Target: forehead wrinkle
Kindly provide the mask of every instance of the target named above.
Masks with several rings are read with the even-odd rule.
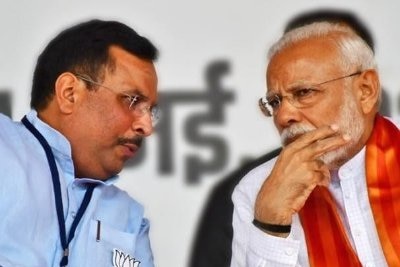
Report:
[[[292,83],[287,86],[287,89],[293,89],[305,86],[312,86],[317,84],[319,83],[315,82],[308,81],[304,79],[300,79],[300,80],[292,82]]]
[[[295,90],[298,89],[302,89],[315,87],[319,87],[321,82],[315,82],[308,81],[304,79],[302,79],[293,82],[286,86],[281,90],[268,90],[267,95],[275,95],[283,92],[290,93]],[[322,82],[323,84],[324,82],[324,81]]]
[[[280,82],[276,81],[274,86],[268,86],[268,93],[272,93],[286,91],[294,89],[302,86],[316,84],[305,80],[306,79],[302,79],[294,81],[293,81],[287,84],[286,82]],[[286,85],[280,86],[278,85],[283,83],[284,84]],[[282,89],[279,89],[280,88]]]
[[[121,84],[127,88],[132,87],[129,89],[138,91],[141,95],[151,98],[150,94],[147,96],[147,91],[146,86],[150,86],[150,88],[153,83],[157,84],[157,76],[156,72],[155,67],[152,60],[148,60],[140,58],[135,55],[128,52],[121,48],[114,46],[110,48],[110,53],[114,59],[114,69],[113,73],[119,73],[119,77],[115,77]]]

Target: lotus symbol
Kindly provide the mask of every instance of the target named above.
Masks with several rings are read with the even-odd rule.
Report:
[[[140,261],[136,261],[135,258],[131,257],[130,255],[116,249],[114,249],[113,252],[113,266],[116,267],[139,267]]]

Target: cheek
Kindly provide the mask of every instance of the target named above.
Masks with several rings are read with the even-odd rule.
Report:
[[[118,123],[121,119],[117,111],[109,107],[105,106],[96,105],[92,105],[87,107],[87,109],[83,111],[82,117],[85,117],[83,123],[87,124],[84,127],[89,130],[91,135],[95,138],[99,138],[103,139],[103,142],[110,138],[111,135],[113,135],[113,132],[118,130]]]
[[[315,126],[318,127],[334,124],[338,122],[339,115],[343,107],[343,95],[338,93],[333,96],[328,96],[324,99],[320,103],[313,107],[312,106],[312,111],[307,112],[306,118]]]
[[[130,127],[131,121],[131,115],[128,113],[115,103],[111,103],[111,101],[101,101],[101,99],[97,99],[97,101],[88,101],[86,107],[82,110],[81,114],[87,118],[85,120],[87,124],[85,128],[87,128],[91,131],[95,138],[101,138],[103,143],[105,142],[107,143],[113,141],[117,138],[124,134]]]
[[[277,121],[276,117],[274,115],[273,120],[274,125],[280,135],[282,133],[283,129]]]
[[[338,116],[339,110],[333,112],[330,110],[317,110],[310,115],[306,117],[306,122],[311,126],[317,128],[334,124],[338,124]]]
[[[131,120],[130,116],[129,116],[123,112],[115,110],[111,110],[108,112],[104,112],[101,114],[99,114],[98,123],[97,127],[101,127],[102,130],[101,133],[104,137],[113,138],[121,137],[126,131],[130,128]]]

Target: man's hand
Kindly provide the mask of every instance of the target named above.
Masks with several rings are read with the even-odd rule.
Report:
[[[292,222],[292,216],[302,208],[313,189],[318,185],[328,186],[330,179],[330,175],[328,167],[319,158],[326,153],[336,149],[346,144],[350,138],[337,133],[338,127],[334,125],[322,127],[304,134],[284,148],[280,154],[268,178],[262,186],[258,194],[255,204],[255,219],[265,223],[281,225],[290,225]],[[289,234],[268,233],[271,234],[284,237]]]

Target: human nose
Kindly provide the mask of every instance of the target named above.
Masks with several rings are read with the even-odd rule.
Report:
[[[154,130],[154,129],[150,112],[145,112],[144,114],[135,118],[132,123],[132,127],[135,133],[142,136],[148,136],[152,134]]]
[[[279,108],[275,111],[274,117],[274,121],[278,128],[282,129],[287,127],[294,123],[300,122],[301,118],[301,113],[298,108],[297,109],[293,103],[293,99],[288,96],[283,96],[281,100]]]

